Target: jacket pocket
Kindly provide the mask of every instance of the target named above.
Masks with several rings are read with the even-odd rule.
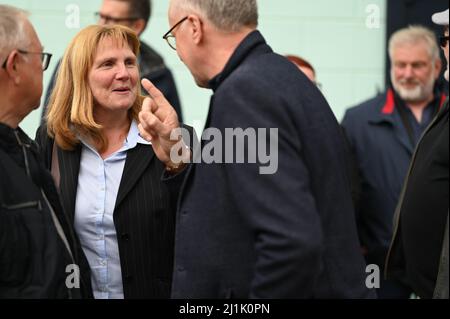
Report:
[[[5,204],[2,204],[1,206],[5,211],[5,213],[13,213],[20,210],[25,209],[35,208],[39,210],[37,211],[41,211],[42,210],[42,206],[41,201],[29,201],[31,202],[27,202],[9,205]]]

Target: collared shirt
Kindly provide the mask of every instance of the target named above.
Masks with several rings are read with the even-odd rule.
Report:
[[[93,292],[96,299],[120,299],[124,297],[119,253],[117,238],[113,216],[117,196],[127,156],[127,151],[135,148],[138,143],[148,145],[150,144],[140,137],[137,123],[133,121],[122,148],[103,160],[97,150],[81,139],[82,149],[75,210],[75,228],[90,266]]]
[[[417,143],[425,130],[429,125],[432,121],[438,112],[440,108],[440,104],[439,95],[435,95],[436,97],[424,108],[421,121],[419,122],[411,110],[411,109],[403,105],[399,104],[399,107],[401,107],[405,110],[407,114],[407,118],[411,126],[412,131],[414,140],[414,148]]]
[[[415,141],[416,145],[425,130],[429,125],[432,121],[436,115],[438,110],[439,110],[438,105],[439,107],[438,103],[431,103],[423,110],[423,113],[422,117],[421,122],[418,122],[417,120],[410,110],[410,115],[412,115],[411,121],[412,123]]]

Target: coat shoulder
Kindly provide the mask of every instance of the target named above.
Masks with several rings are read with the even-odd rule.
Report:
[[[342,121],[342,126],[347,130],[355,126],[363,125],[378,116],[382,111],[383,106],[386,102],[386,94],[380,94],[380,95],[365,101],[355,106],[349,108],[345,113],[344,117]]]

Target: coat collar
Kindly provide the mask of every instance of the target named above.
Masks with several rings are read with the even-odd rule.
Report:
[[[384,103],[381,108],[376,110],[372,120],[369,122],[376,124],[387,122],[392,124],[396,123],[393,117],[395,115],[397,108],[402,106],[397,105],[396,101],[400,100],[398,96],[397,97],[392,87],[386,92]],[[431,102],[432,104],[439,103],[439,109],[441,109],[445,102],[447,98],[446,94],[435,88],[435,99]]]
[[[34,152],[37,150],[37,146],[34,141],[32,141],[20,127],[14,129],[7,125],[0,123],[0,147],[7,151],[11,148],[23,145],[27,147],[32,148]]]
[[[400,116],[398,110],[399,107],[407,107],[398,104],[401,103],[401,99],[396,95],[393,89],[389,89],[386,94],[384,98],[384,103],[381,108],[376,109],[376,108],[373,109],[373,113],[369,122],[369,123],[377,125],[381,125],[387,123],[394,127],[398,127],[395,130],[395,135],[398,140],[407,150],[412,156],[415,146],[411,144],[411,142],[407,134],[403,129],[398,126],[401,121]],[[440,110],[445,102],[447,98],[444,93],[437,89],[435,89],[435,99],[431,103],[433,108],[437,104]]]
[[[209,87],[215,92],[217,91],[222,83],[244,62],[247,57],[258,52],[262,53],[270,53],[274,51],[270,48],[267,44],[263,36],[259,31],[255,30],[248,35],[238,46],[225,66],[222,72],[209,81]],[[214,105],[214,94],[211,98],[206,122],[205,123],[205,128],[209,127],[211,119],[213,109]]]
[[[245,59],[259,47],[268,53],[273,52],[271,48],[267,45],[265,39],[259,31],[255,30],[248,35],[238,46],[225,66],[222,72],[209,81],[209,86],[213,91],[217,91],[219,87],[232,72],[239,67]]]

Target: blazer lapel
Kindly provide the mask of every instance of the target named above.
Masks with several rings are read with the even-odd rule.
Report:
[[[127,158],[125,164],[115,206],[117,208],[125,198],[132,189],[146,169],[155,156],[155,154],[152,147],[147,145],[137,144],[135,148],[132,149],[127,152]]]
[[[64,208],[72,222],[74,221],[76,199],[78,183],[78,178],[80,166],[81,154],[81,147],[79,144],[74,151],[64,151],[59,148],[57,149],[58,155],[58,159],[60,170],[60,192]]]

